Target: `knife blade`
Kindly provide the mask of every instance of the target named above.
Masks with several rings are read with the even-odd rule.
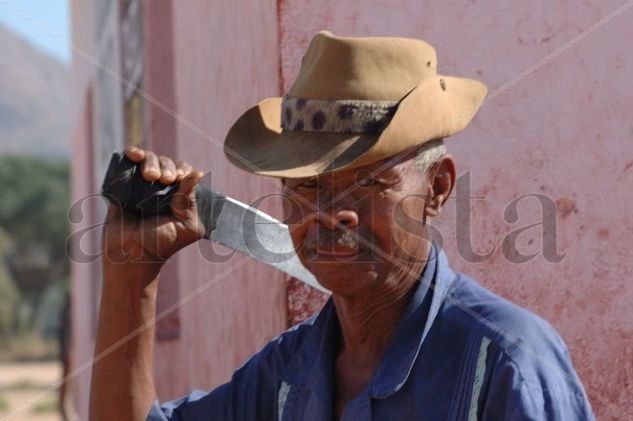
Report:
[[[204,238],[216,242],[258,261],[273,267],[324,293],[330,293],[319,284],[313,274],[305,268],[296,254],[287,225],[260,210],[227,196],[202,186],[198,185],[195,192],[198,215],[206,230]],[[104,178],[102,193],[109,201],[120,204],[126,211],[134,213],[139,217],[146,217],[170,213],[170,201],[179,184],[164,185],[158,182],[149,182],[142,177],[139,165],[130,160],[122,153],[114,152]]]

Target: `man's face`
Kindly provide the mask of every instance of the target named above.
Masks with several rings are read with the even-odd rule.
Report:
[[[309,178],[284,180],[286,222],[289,226],[294,245],[302,262],[316,277],[323,286],[340,295],[352,294],[381,285],[386,286],[400,283],[405,278],[417,277],[423,268],[429,249],[429,242],[424,239],[425,231],[423,226],[425,197],[429,184],[428,176],[415,167],[410,159],[396,163],[381,161],[367,166]]]

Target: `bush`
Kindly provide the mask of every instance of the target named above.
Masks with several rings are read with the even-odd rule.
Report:
[[[65,248],[69,227],[67,214],[70,197],[69,166],[67,161],[53,161],[25,155],[0,155],[0,182],[3,187],[0,203],[0,341],[6,340],[7,333],[20,334],[32,331],[35,327],[41,299],[46,292],[53,288],[46,299],[45,317],[58,317],[59,311],[50,307],[60,304],[61,300],[55,296],[56,280],[68,278],[69,264]],[[46,330],[52,326],[43,326]]]
[[[3,263],[6,255],[11,247],[10,237],[0,228],[0,347],[5,347],[12,332],[14,332],[16,324],[16,314],[20,296],[17,287]]]

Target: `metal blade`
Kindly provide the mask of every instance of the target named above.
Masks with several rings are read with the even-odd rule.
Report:
[[[196,190],[199,217],[207,229],[205,237],[237,251],[256,260],[271,266],[325,293],[331,293],[318,283],[314,275],[305,268],[296,254],[287,226],[264,212],[240,202],[230,197],[222,195],[202,187],[198,186]]]

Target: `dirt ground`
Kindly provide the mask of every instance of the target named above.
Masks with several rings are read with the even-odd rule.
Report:
[[[30,363],[0,363],[0,421],[26,421],[57,421],[61,420],[57,407],[57,388],[47,394],[41,394],[60,379],[61,367],[58,362],[40,362]]]

